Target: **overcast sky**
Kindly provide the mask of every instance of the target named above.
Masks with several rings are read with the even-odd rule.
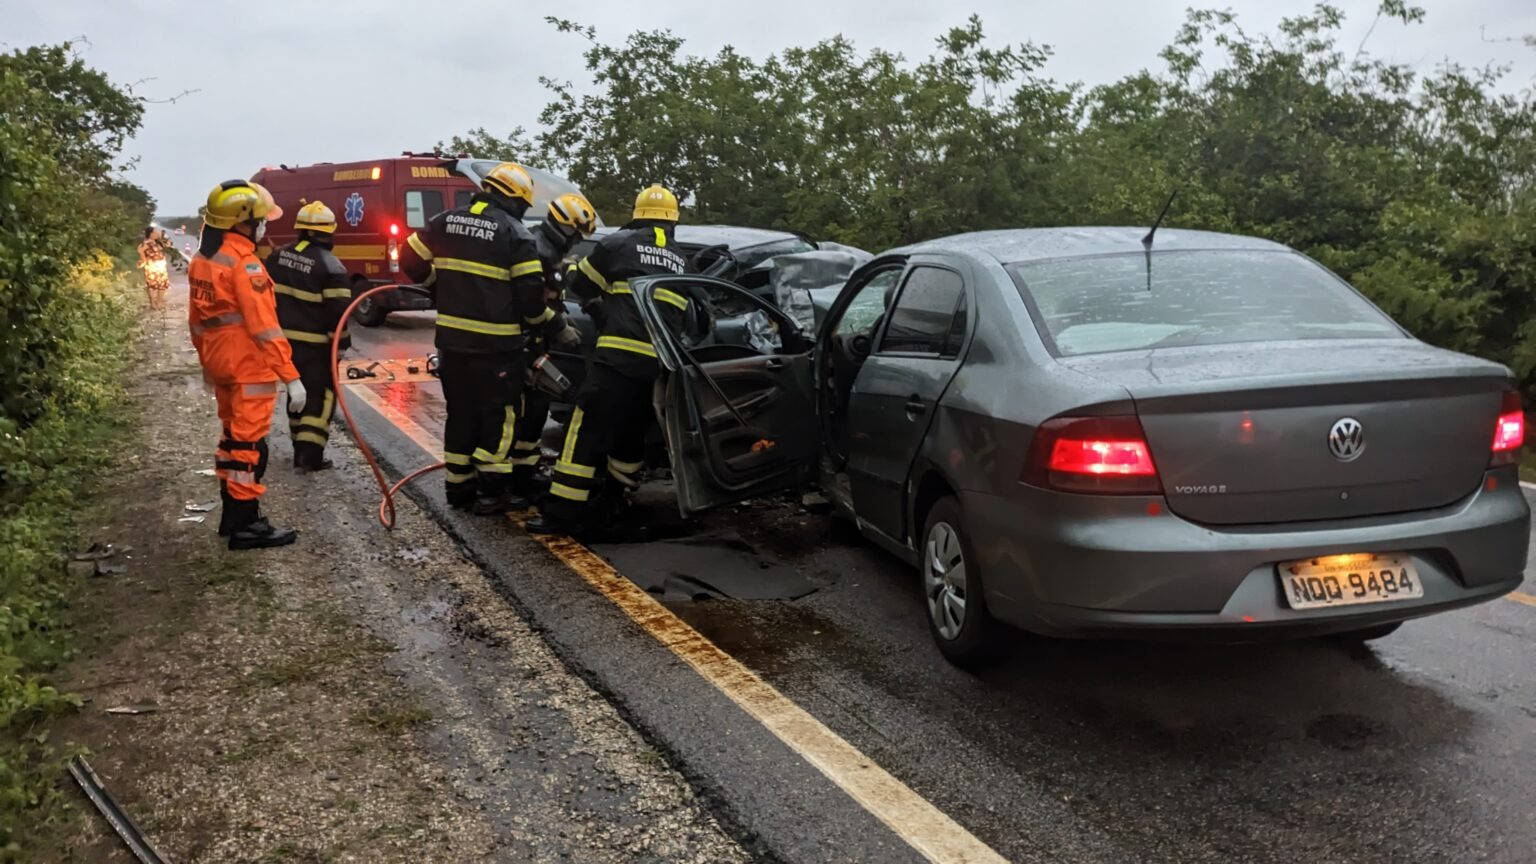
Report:
[[[878,46],[917,58],[927,54],[936,35],[977,11],[993,40],[1048,43],[1057,51],[1046,72],[1058,80],[1103,83],[1143,68],[1161,68],[1155,53],[1171,39],[1190,5],[1233,8],[1250,33],[1271,27],[1279,18],[1311,8],[1309,0],[1087,0],[981,0],[952,4],[906,0],[776,0],[746,4],[707,0],[655,2],[572,0],[547,5],[470,0],[430,3],[397,0],[273,0],[245,3],[186,0],[0,0],[0,40],[6,50],[86,36],[85,59],[120,83],[143,81],[136,91],[152,98],[199,90],[173,104],[148,106],[142,130],[128,151],[139,160],[129,177],[159,198],[161,215],[191,214],[213,183],[273,164],[368,159],[421,148],[477,125],[501,133],[519,125],[533,128],[545,98],[539,75],[583,83],[582,39],[557,33],[541,19],[551,13],[598,26],[600,37],[614,42],[635,29],[668,28],[686,39],[692,53],[712,53],[727,43],[754,57],[842,33],[862,48]],[[1536,33],[1534,0],[1416,0],[1429,12],[1425,24],[1407,28],[1384,21],[1369,38],[1368,51],[1428,71],[1447,57],[1471,65],[1513,63],[1508,89],[1528,87],[1536,77],[1536,52],[1518,43],[1484,40]],[[1378,0],[1333,0],[1349,14],[1344,43],[1358,44],[1373,19]]]

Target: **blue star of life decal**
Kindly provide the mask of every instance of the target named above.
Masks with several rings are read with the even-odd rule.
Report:
[[[359,192],[354,192],[344,201],[344,218],[350,226],[355,227],[362,221],[364,213],[364,200]]]

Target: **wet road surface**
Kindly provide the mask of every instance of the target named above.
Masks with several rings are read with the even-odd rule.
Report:
[[[725,556],[691,567],[721,569],[733,559],[813,590],[794,600],[736,600],[711,591],[659,590],[670,609],[993,848],[1011,860],[1462,862],[1531,862],[1536,856],[1536,687],[1529,670],[1536,650],[1536,607],[1507,599],[1407,624],[1398,633],[1363,648],[1318,641],[1256,646],[1054,641],[1020,637],[1009,660],[978,676],[949,668],[931,644],[916,574],[842,525],[790,502],[764,502],[723,510],[689,527],[693,535],[728,536]],[[411,312],[376,330],[354,328],[358,356],[421,357],[430,351],[431,315]],[[441,429],[441,400],[436,384],[374,386],[374,392],[430,430]],[[620,571],[666,570],[665,548],[604,550]],[[411,468],[420,456],[395,454]]]

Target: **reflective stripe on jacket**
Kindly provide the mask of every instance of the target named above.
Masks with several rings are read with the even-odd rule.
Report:
[[[522,221],[483,193],[477,193],[468,206],[449,210],[433,218],[426,227],[408,237],[402,253],[402,265],[407,275],[434,290],[438,314],[435,344],[441,349],[473,353],[498,353],[522,350],[525,328],[544,325],[543,269],[533,237]]]
[[[675,275],[687,272],[687,262],[683,255],[672,248],[674,223],[644,220],[632,223],[626,229],[603,238],[586,258],[582,259],[573,270],[567,288],[585,303],[597,300],[601,302],[601,325],[593,358],[630,377],[650,377],[657,373],[656,352],[629,285],[629,279],[652,275]],[[681,332],[689,302],[686,297],[667,289],[658,289],[654,295],[664,322],[674,332]]]
[[[336,328],[352,297],[345,265],[328,249],[307,239],[276,250],[267,260],[266,265],[275,286],[277,310],[282,329],[295,351],[314,350],[309,346],[319,346],[327,351]],[[344,333],[340,345],[344,349],[350,346],[350,336]]]
[[[231,230],[225,234],[220,248],[212,257],[196,254],[188,266],[189,295],[188,320],[192,341],[209,380],[217,384],[255,384],[296,380],[299,376],[291,358],[291,348],[279,324],[272,281],[256,255],[253,241]]]

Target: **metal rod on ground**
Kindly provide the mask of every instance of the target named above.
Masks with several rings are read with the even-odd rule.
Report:
[[[76,756],[69,762],[69,771],[85,794],[119,836],[132,854],[143,864],[165,864],[164,860],[142,834],[132,820],[119,806],[106,790],[100,779],[82,757]]]

